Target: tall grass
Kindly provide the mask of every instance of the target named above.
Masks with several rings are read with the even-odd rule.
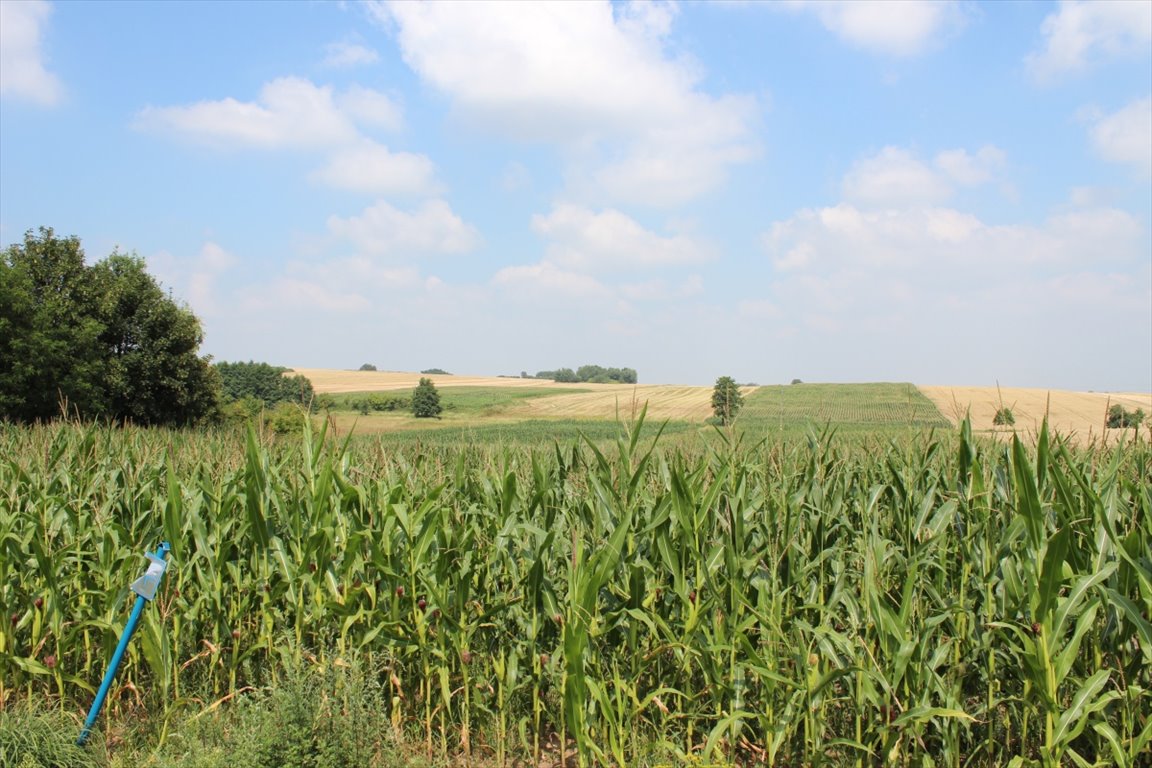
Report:
[[[882,439],[842,439],[814,432],[796,441],[746,443],[736,431],[667,443],[642,417],[610,440],[529,446],[406,444],[328,438],[322,431],[283,441],[247,434],[118,430],[64,425],[0,429],[0,604],[0,702],[49,699],[71,709],[86,706],[124,620],[128,584],[142,569],[141,553],[163,538],[174,544],[169,576],[121,672],[110,717],[142,703],[163,724],[168,716],[242,698],[250,687],[282,686],[305,657],[326,666],[354,657],[375,675],[393,735],[432,756],[481,756],[499,763],[531,759],[570,743],[582,764],[635,764],[657,755],[768,765],[1139,765],[1152,742],[1152,451],[1146,443],[1079,450],[1042,431],[1035,445],[980,442],[967,429]]]

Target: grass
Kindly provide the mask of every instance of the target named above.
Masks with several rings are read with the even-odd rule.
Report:
[[[745,398],[745,404],[738,417],[743,427],[759,431],[794,431],[827,426],[850,432],[892,430],[950,429],[951,425],[932,402],[925,397],[914,385],[902,383],[831,384],[806,384],[762,386]]]

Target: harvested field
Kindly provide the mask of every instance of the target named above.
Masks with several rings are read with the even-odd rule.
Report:
[[[462,386],[556,388],[558,392],[568,389],[577,389],[589,385],[575,384],[560,384],[547,380],[506,377],[492,377],[441,375],[426,375],[418,373],[382,371],[360,371],[328,369],[294,368],[291,373],[304,375],[311,381],[316,393],[375,392],[409,390],[417,386],[420,378],[430,378],[438,388]]]
[[[1152,414],[1152,393],[1112,393],[1078,392],[1032,388],[963,387],[937,386],[920,386],[920,390],[954,423],[958,423],[970,411],[973,428],[977,430],[1011,434],[1013,428],[993,426],[993,420],[1000,403],[1014,412],[1016,432],[1032,434],[1038,431],[1046,412],[1051,430],[1083,442],[1091,441],[1106,433],[1108,437],[1118,437],[1125,433],[1131,436],[1132,430],[1105,430],[1105,414],[1111,405],[1119,404],[1131,412],[1141,408],[1147,414]],[[1141,429],[1146,432],[1149,422]]]

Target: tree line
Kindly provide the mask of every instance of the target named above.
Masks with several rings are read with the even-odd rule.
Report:
[[[604,367],[597,365],[584,365],[574,370],[567,368],[562,368],[552,371],[539,371],[531,378],[550,380],[561,383],[637,383],[638,379],[636,370],[629,368]]]

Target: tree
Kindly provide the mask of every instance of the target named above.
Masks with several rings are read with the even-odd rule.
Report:
[[[282,402],[288,402],[308,407],[314,399],[314,389],[309,379],[301,374],[289,377],[284,375],[290,370],[283,367],[249,361],[245,362],[222,362],[215,365],[220,376],[225,400],[230,402],[250,398],[260,402],[267,408]]]
[[[724,425],[730,424],[737,414],[743,404],[743,398],[738,385],[732,377],[723,376],[717,379],[712,396],[712,406],[715,417]]]
[[[115,253],[92,268],[100,303],[96,314],[102,326],[98,341],[105,354],[103,375],[105,406],[117,418],[144,424],[191,424],[218,408],[220,382],[208,359],[196,355],[204,336],[199,321],[191,311],[178,305],[168,297],[154,278],[147,273],[144,261],[136,256]]]
[[[360,366],[359,371],[377,371],[377,367],[374,364],[366,363]]]
[[[418,418],[425,418],[438,417],[442,411],[439,394],[431,379],[422,377],[413,392],[412,399],[412,407],[413,415]]]
[[[22,244],[13,244],[0,256],[0,417],[22,421],[47,420],[59,415],[62,409],[85,418],[106,418],[150,424],[188,424],[217,416],[219,385],[207,359],[196,354],[203,337],[198,318],[165,294],[137,256],[115,253],[92,266],[86,266],[78,237],[58,238],[51,228],[40,228],[38,234],[28,231]]]

